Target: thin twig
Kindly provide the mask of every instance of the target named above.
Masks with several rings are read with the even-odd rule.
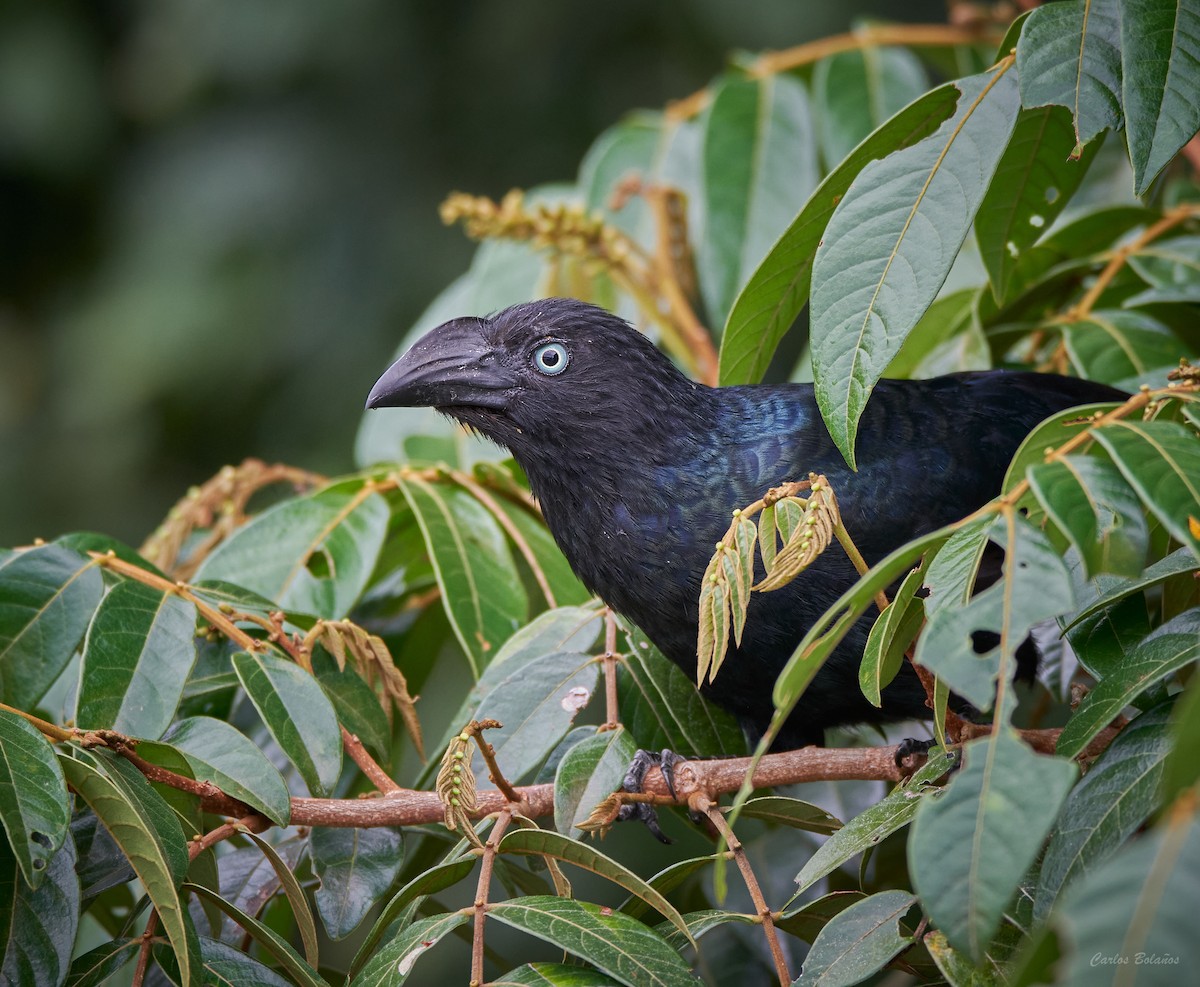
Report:
[[[484,944],[484,927],[491,879],[499,843],[512,818],[512,809],[507,807],[499,813],[481,854],[481,865],[476,894],[473,904],[473,933],[472,942],[471,987],[480,987],[483,982]]]
[[[365,748],[358,737],[352,733],[343,725],[339,723],[344,750],[380,793],[390,793],[403,790],[383,769]]]
[[[598,729],[605,731],[617,729],[620,725],[617,683],[617,664],[619,656],[616,650],[617,624],[613,612],[606,608],[605,613],[605,651],[602,658],[605,681],[606,703],[606,722]]]
[[[141,937],[137,961],[131,982],[131,987],[142,987],[147,971],[159,918],[157,909],[152,909]]]
[[[773,913],[766,901],[740,840],[725,819],[718,805],[702,793],[694,793],[688,801],[689,808],[694,812],[702,813],[722,836],[737,864],[763,929],[781,987],[787,987],[792,980],[774,922]]]

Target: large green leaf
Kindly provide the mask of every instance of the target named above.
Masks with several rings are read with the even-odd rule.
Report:
[[[1069,571],[1045,534],[1019,515],[1009,514],[1006,524],[997,524],[990,529],[991,539],[1006,547],[1003,577],[989,588],[971,597],[964,606],[944,606],[930,613],[927,626],[917,643],[914,659],[934,673],[952,689],[980,709],[992,708],[997,677],[1003,669],[1010,676],[1015,669],[1015,652],[1035,624],[1068,611],[1075,602]],[[988,632],[997,636],[997,643],[987,651],[976,652],[973,637],[978,632]]]
[[[1077,754],[1134,699],[1163,678],[1200,658],[1200,607],[1178,615],[1149,634],[1084,697],[1060,735],[1056,749],[1059,754],[1070,757]]]
[[[663,140],[663,121],[660,114],[639,111],[606,130],[594,141],[581,162],[578,181],[587,210],[604,212],[608,221],[640,242],[645,242],[647,228],[651,221],[648,208],[641,196],[622,196],[620,209],[612,208],[613,198],[621,182],[635,176],[644,179],[651,174]]]
[[[1019,258],[1052,224],[1080,184],[1094,155],[1089,153],[1077,160],[1069,156],[1075,140],[1069,113],[1058,105],[1022,111],[1011,138],[976,216],[974,230],[995,298],[1001,302],[1008,296]]]
[[[48,864],[64,843],[70,821],[70,812],[64,775],[53,751],[41,733],[20,716],[0,709],[0,818],[26,883],[36,890],[45,875]]]
[[[525,622],[528,612],[528,601],[505,535],[496,520],[474,497],[461,488],[410,477],[403,480],[400,487],[416,515],[432,559],[446,612],[477,678],[497,647]]]
[[[691,942],[691,937],[681,916],[662,894],[622,864],[598,851],[593,845],[580,842],[560,833],[537,829],[521,829],[508,832],[501,841],[498,852],[549,856],[588,870],[616,884],[654,908]]]
[[[290,499],[265,510],[223,542],[200,566],[195,578],[223,580],[242,586],[276,602],[280,607],[314,613],[327,619],[343,618],[359,598],[373,570],[386,533],[390,514],[385,498],[375,493],[361,495],[362,481],[349,479],[305,496]]]
[[[871,390],[907,336],[937,295],[961,247],[1003,152],[1018,113],[1016,71],[1003,61],[998,69],[955,82],[962,94],[953,117],[931,136],[862,169],[840,202],[828,224],[814,260],[811,308],[813,369],[818,404],[835,443],[852,466],[858,422]]]
[[[934,750],[925,765],[881,800],[849,820],[827,840],[806,862],[796,877],[798,888],[803,891],[854,857],[874,849],[887,837],[910,823],[922,802],[941,793],[934,783],[953,767],[955,759],[943,751]]]
[[[876,973],[902,950],[912,943],[912,935],[901,934],[900,921],[916,901],[916,896],[906,891],[892,890],[878,893],[858,901],[830,919],[815,940],[805,960],[801,975],[793,983],[793,987],[833,987],[856,984]]]
[[[190,936],[186,910],[177,889],[187,869],[188,861],[183,832],[175,814],[138,771],[125,761],[105,751],[74,748],[60,754],[60,762],[68,782],[99,818],[128,859],[158,913],[160,923],[170,942],[185,986],[199,980],[194,934]]]
[[[316,906],[326,929],[332,939],[342,939],[357,927],[391,887],[403,863],[404,848],[401,830],[388,827],[377,827],[368,829],[323,827],[314,829],[309,839],[313,867],[320,884],[315,893]]]
[[[932,303],[889,364],[883,376],[891,378],[924,378],[966,370],[988,369],[993,365],[989,345],[980,323],[978,312],[979,292],[987,289],[973,287],[943,295]]]
[[[1043,921],[1059,894],[1072,882],[1093,871],[1125,843],[1158,808],[1164,761],[1172,747],[1168,726],[1172,703],[1166,702],[1135,718],[1114,740],[1070,794],[1047,847],[1039,874],[1034,911],[1035,919]]]
[[[521,535],[533,556],[540,571],[553,597],[545,599],[548,606],[557,607],[584,604],[594,597],[575,575],[544,523],[536,518],[527,510],[503,498],[496,498],[500,508]]]
[[[80,921],[80,887],[75,871],[76,854],[73,843],[69,840],[49,859],[36,890],[21,879],[17,862],[7,844],[0,844],[0,983],[22,987],[59,987],[67,974]]]
[[[1065,959],[1057,982],[1072,987],[1099,987],[1103,985],[1160,985],[1170,987],[1189,982],[1200,963],[1200,941],[1197,937],[1195,919],[1200,913],[1200,823],[1194,812],[1170,816],[1167,825],[1139,839],[1071,887],[1052,917],[1064,947]]]
[[[406,981],[414,965],[420,957],[450,932],[467,922],[469,917],[461,911],[418,920],[406,928],[373,956],[358,975],[350,981],[350,987],[398,987]]]
[[[727,77],[718,84],[705,118],[704,145],[705,227],[697,249],[698,267],[707,310],[714,323],[723,325],[738,292],[819,181],[816,146],[805,87],[798,79],[783,73],[757,78]]]
[[[1140,501],[1113,464],[1097,457],[1065,456],[1050,462],[1032,466],[1028,472],[1031,488],[1057,527],[1068,536],[1079,551],[1089,578],[1105,572],[1137,578],[1143,571],[1148,541],[1148,532]]]
[[[23,709],[32,709],[65,667],[83,636],[103,593],[103,580],[95,564],[73,551],[56,545],[46,545],[0,557],[0,700]]]
[[[290,816],[290,798],[286,784],[276,768],[256,744],[229,723],[209,717],[189,717],[178,722],[166,739],[186,760],[196,780],[213,783],[224,793],[249,805],[280,826],[287,826]]]
[[[931,91],[898,113],[860,144],[847,159],[826,177],[750,278],[733,305],[722,336],[720,356],[720,383],[725,384],[756,383],[762,378],[779,343],[808,300],[813,259],[830,217],[853,181],[869,162],[910,146],[927,137],[950,115],[961,94],[953,85],[945,85]]]
[[[291,661],[270,653],[237,652],[233,657],[233,666],[246,692],[275,740],[300,773],[312,794],[317,797],[325,797],[331,792],[340,774],[342,759],[342,742],[337,720],[331,704],[313,677]]]
[[[1077,152],[1103,130],[1120,128],[1122,121],[1121,15],[1118,0],[1067,0],[1067,2],[1046,4],[1034,11],[1026,21],[1017,48],[1017,68],[1020,76],[1022,104],[1028,108],[1054,104],[1066,107],[1073,115]]]
[[[540,938],[593,965],[598,969],[630,987],[691,987],[699,983],[678,953],[650,928],[626,915],[583,902],[546,896],[529,896],[496,903],[489,908],[489,917]]]
[[[946,936],[952,946],[980,961],[1025,873],[1036,857],[1078,772],[1074,764],[1066,760],[1033,754],[1009,728],[1002,728],[990,736],[966,743],[964,767],[954,775],[941,798],[924,800],[909,833],[909,858],[914,886],[930,919]]]
[[[1153,241],[1130,256],[1129,264],[1150,287],[1122,302],[1126,306],[1166,302],[1200,303],[1200,236],[1191,235]]]
[[[826,168],[832,169],[842,162],[857,145],[887,120],[924,94],[929,86],[922,63],[913,52],[905,48],[867,46],[860,49],[838,53],[819,61],[813,70],[813,98],[817,128]]]
[[[1094,437],[1108,451],[1126,479],[1174,538],[1186,545],[1200,558],[1200,540],[1190,519],[1200,523],[1200,438],[1183,426],[1173,422],[1119,420],[1097,430]]]
[[[730,713],[706,701],[697,690],[694,682],[677,666],[662,655],[640,630],[632,629],[627,636],[629,651],[618,665],[619,706],[626,729],[640,748],[656,750],[667,748],[685,754],[703,754],[708,756],[739,755],[745,752],[745,738],[740,726]]]
[[[1179,357],[1185,353],[1185,346],[1163,323],[1141,311],[1129,310],[1100,310],[1092,313],[1085,319],[1063,324],[1061,328],[1068,355],[1079,374],[1090,379],[1134,390],[1144,382],[1158,388],[1165,383],[1165,370],[1178,365]]]
[[[91,623],[84,646],[76,714],[77,725],[86,729],[113,729],[131,736],[158,739],[171,723],[196,656],[195,635],[196,605],[173,593],[167,593],[134,580],[124,580],[112,588],[101,603]]]
[[[637,749],[636,745],[625,728],[620,728],[595,734],[572,746],[561,759],[555,773],[554,813],[556,830],[569,836],[574,834],[579,824],[587,818],[599,802],[619,788]]]
[[[1192,0],[1123,0],[1121,7],[1122,100],[1125,114],[1129,155],[1134,171],[1134,193],[1143,195],[1160,172],[1200,128],[1200,101],[1195,97],[1200,90],[1200,7]]]
[[[562,651],[539,658],[514,671],[491,691],[479,706],[476,719],[494,718],[504,726],[487,732],[487,740],[495,749],[497,763],[507,779],[514,783],[538,765],[551,751],[571,726],[580,711],[589,701],[596,685],[599,669],[592,656]],[[486,783],[487,769],[479,768],[479,784]]]

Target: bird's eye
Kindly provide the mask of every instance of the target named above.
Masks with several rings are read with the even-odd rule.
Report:
[[[569,360],[569,356],[565,347],[559,343],[548,343],[538,347],[534,352],[533,359],[536,369],[544,375],[553,376],[562,373],[567,367]]]

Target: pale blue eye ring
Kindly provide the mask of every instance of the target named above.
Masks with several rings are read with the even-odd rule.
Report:
[[[563,372],[567,367],[569,360],[567,348],[560,343],[555,342],[541,345],[533,352],[533,361],[536,368],[541,374],[548,376],[554,376]]]

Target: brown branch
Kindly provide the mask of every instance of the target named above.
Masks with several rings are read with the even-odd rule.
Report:
[[[484,926],[492,873],[499,843],[512,818],[512,807],[507,807],[500,812],[485,844],[481,856],[481,865],[473,907],[472,961],[470,987],[480,987],[483,982],[484,946]]]
[[[480,721],[473,721],[466,731],[472,734],[487,766],[490,779],[510,803],[521,804],[522,800],[517,791],[505,777],[496,760],[494,748],[483,737],[483,730],[498,728],[502,725],[497,720],[486,720]]]
[[[152,909],[148,917],[146,925],[141,938],[136,965],[131,982],[131,987],[140,987],[144,984],[159,919],[157,909]]]
[[[792,981],[774,923],[773,913],[766,901],[740,840],[725,819],[718,805],[703,794],[696,791],[688,800],[689,810],[703,814],[723,838],[739,869],[763,929],[781,987],[787,987]]]
[[[385,794],[403,790],[383,769],[365,748],[357,736],[353,734],[339,722],[344,750],[378,791]]]
[[[605,731],[617,729],[620,725],[617,684],[617,664],[619,656],[616,651],[617,624],[613,612],[606,608],[605,613],[605,650],[602,659],[605,682],[606,706],[606,719],[599,729]]]
[[[206,850],[244,830],[256,833],[264,832],[273,825],[264,817],[256,813],[252,813],[239,819],[226,822],[204,834],[188,841],[188,852],[189,860],[193,860]]]

